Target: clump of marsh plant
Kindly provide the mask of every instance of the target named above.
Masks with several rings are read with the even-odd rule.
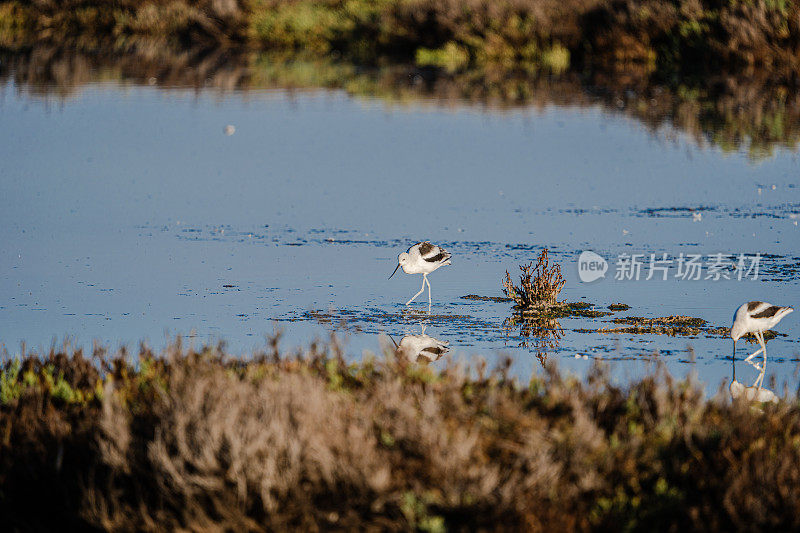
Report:
[[[548,251],[545,247],[538,257],[536,267],[533,266],[533,262],[519,267],[522,273],[520,277],[520,286],[514,284],[508,271],[503,282],[503,288],[504,294],[515,302],[515,307],[521,310],[540,310],[560,306],[557,297],[565,283],[558,264],[550,264],[548,257]]]

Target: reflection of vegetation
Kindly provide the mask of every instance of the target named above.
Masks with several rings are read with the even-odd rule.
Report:
[[[509,333],[519,328],[521,340],[519,347],[533,350],[543,368],[546,363],[548,354],[554,351],[559,347],[561,338],[563,338],[564,332],[559,322],[554,318],[525,317],[516,314],[504,320],[503,327]]]
[[[263,54],[220,48],[188,50],[142,45],[133,53],[117,55],[79,53],[69,47],[39,46],[27,51],[0,57],[0,78],[12,76],[18,86],[36,93],[66,96],[84,84],[98,80],[123,79],[169,87],[198,87],[227,91],[234,89],[280,88],[290,89],[319,88],[343,89],[353,95],[419,105],[480,105],[499,109],[525,105],[539,110],[553,104],[586,107],[600,105],[610,112],[633,116],[655,133],[670,125],[694,139],[699,145],[713,145],[730,152],[746,147],[754,159],[768,156],[777,147],[795,149],[800,143],[800,90],[756,75],[677,78],[663,83],[656,75],[632,68],[614,73],[539,75],[521,70],[509,71],[489,67],[448,73],[445,69],[399,65],[365,68],[340,60]]]
[[[800,412],[795,396],[754,412],[749,403],[706,399],[703,389],[690,379],[677,382],[664,371],[616,387],[603,367],[595,367],[586,382],[563,377],[551,366],[522,387],[504,365],[489,373],[403,364],[391,357],[348,364],[335,343],[316,343],[300,355],[282,353],[276,340],[268,350],[245,360],[227,357],[218,349],[187,350],[175,345],[161,355],[144,350],[137,356],[57,352],[4,360],[0,368],[0,515],[9,530],[275,530],[298,529],[463,530],[484,529],[581,531],[636,530],[797,530],[800,525]]]

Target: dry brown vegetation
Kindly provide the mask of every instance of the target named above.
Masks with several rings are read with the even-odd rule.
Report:
[[[503,281],[503,293],[514,301],[516,307],[522,310],[531,310],[546,309],[559,305],[557,298],[565,283],[561,273],[560,264],[550,264],[548,257],[548,251],[545,247],[538,257],[535,268],[533,262],[520,266],[521,273],[519,286],[515,285],[508,271]]]
[[[135,49],[145,42],[150,46],[180,46],[199,45],[232,46],[246,43],[249,29],[249,0],[12,0],[0,2],[0,47],[23,48],[36,43],[49,43],[86,51]]]
[[[505,70],[518,67],[560,72],[575,64],[592,64],[613,70],[617,65],[640,64],[651,70],[679,71],[706,68],[756,66],[769,69],[782,77],[796,77],[800,58],[800,6],[793,0],[669,0],[439,0],[392,0],[380,2],[359,0],[0,0],[0,46],[17,49],[43,43],[60,44],[88,51],[133,50],[145,39],[156,39],[170,46],[245,46],[252,49],[311,53],[323,56],[334,52],[365,63],[386,59],[410,61],[456,70],[475,65],[490,65]]]
[[[246,361],[228,358],[218,349],[190,350],[176,344],[159,356],[143,348],[137,357],[98,351],[90,358],[65,350],[4,360],[0,377],[0,513],[7,529],[83,528],[137,530],[419,529],[640,530],[791,530],[800,527],[800,408],[795,397],[755,410],[747,403],[705,398],[699,384],[674,380],[662,370],[622,388],[613,385],[602,367],[596,367],[586,382],[565,378],[552,368],[522,385],[509,377],[506,365],[488,373],[480,367],[471,374],[454,365],[422,367],[389,357],[348,364],[335,343],[311,345],[304,353],[281,354],[276,341],[269,350]]]

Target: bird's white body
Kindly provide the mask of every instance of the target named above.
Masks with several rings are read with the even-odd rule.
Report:
[[[747,362],[760,353],[764,353],[764,366],[766,362],[766,348],[762,333],[772,328],[784,317],[793,311],[793,307],[782,307],[759,301],[751,301],[740,306],[735,313],[730,335],[734,342],[734,358],[735,356],[735,344],[737,340],[748,333],[752,333],[756,338],[761,346],[761,348],[746,358]],[[755,365],[760,371],[762,366]]]
[[[418,296],[424,292],[426,282],[428,287],[429,301],[429,311],[431,304],[431,290],[427,275],[441,267],[441,266],[450,265],[451,254],[439,246],[426,241],[411,246],[407,251],[398,255],[398,265],[390,278],[392,277],[398,268],[402,268],[403,271],[408,274],[423,274],[422,288],[405,304],[408,305]]]
[[[441,341],[423,333],[419,335],[407,335],[402,338],[397,348],[397,353],[411,362],[434,362],[446,354],[449,350],[447,342]]]
[[[748,333],[753,333],[766,331],[771,329],[784,317],[793,311],[793,307],[787,307],[775,306],[769,303],[757,301],[753,301],[742,305],[736,311],[731,331],[731,337],[735,340]]]
[[[445,265],[450,265],[451,254],[439,246],[426,241],[415,244],[406,251],[398,256],[398,263],[404,272],[408,274],[428,274]]]

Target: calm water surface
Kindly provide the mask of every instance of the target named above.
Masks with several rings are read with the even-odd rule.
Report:
[[[512,309],[509,303],[464,300],[464,294],[500,296],[501,278],[548,247],[567,280],[561,297],[603,306],[622,301],[632,308],[613,316],[692,315],[726,327],[738,305],[753,298],[798,307],[800,160],[796,152],[782,151],[756,163],[744,153],[724,154],[666,130],[654,135],[637,122],[598,108],[549,107],[542,110],[443,109],[419,103],[402,107],[332,92],[247,91],[227,93],[96,83],[65,100],[33,96],[8,81],[0,94],[0,221],[4,230],[0,252],[0,339],[12,355],[23,341],[36,349],[67,338],[82,346],[97,340],[112,347],[144,341],[159,348],[177,333],[199,342],[224,340],[235,354],[260,347],[276,327],[284,330],[284,346],[300,346],[343,323],[348,352],[380,351],[382,332],[396,337],[421,331],[450,343],[448,361],[510,354],[521,377],[540,367],[535,336],[527,339],[502,325]],[[653,352],[678,376],[694,370],[712,393],[730,372],[730,339],[584,332],[612,326],[609,317],[560,320],[563,336],[546,351],[548,360],[581,375],[596,358],[610,360],[619,380],[648,371]],[[633,281],[613,279],[618,254],[763,254],[760,280],[689,280],[659,279]],[[423,238],[443,244],[453,253],[453,264],[431,275],[434,317],[403,313],[404,302],[420,288],[420,276],[399,275],[388,281],[398,253]],[[793,389],[798,385],[800,314],[794,313],[777,328],[786,335],[769,342],[768,375]],[[611,262],[606,278],[587,285],[578,279],[577,256],[582,250],[593,250]],[[756,372],[742,364],[740,380],[754,379]],[[222,130],[234,124],[233,136]]]

